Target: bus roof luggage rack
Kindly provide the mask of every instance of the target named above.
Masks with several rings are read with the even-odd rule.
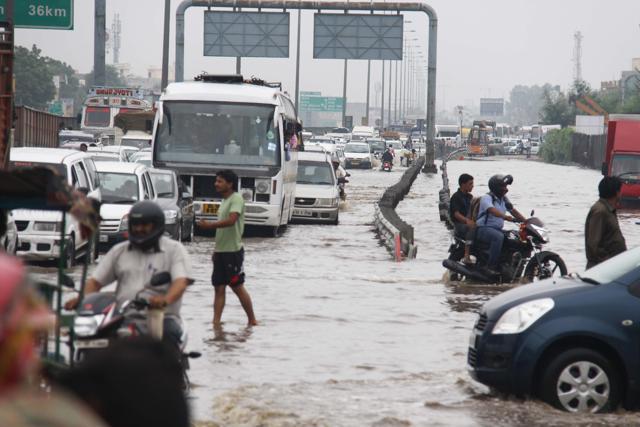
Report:
[[[199,75],[194,78],[195,81],[199,81],[213,83],[222,83],[226,84],[235,83],[243,83],[244,81],[243,76],[238,74],[224,75],[215,75],[204,73]]]

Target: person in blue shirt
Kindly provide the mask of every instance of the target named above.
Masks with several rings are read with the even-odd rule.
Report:
[[[504,240],[503,226],[505,221],[525,221],[524,216],[513,207],[506,195],[508,191],[507,186],[513,184],[513,177],[510,175],[495,175],[490,178],[488,185],[491,192],[481,197],[478,212],[476,219],[477,231],[476,238],[478,241],[486,243],[489,247],[489,256],[487,268],[493,272],[498,270],[501,252]]]

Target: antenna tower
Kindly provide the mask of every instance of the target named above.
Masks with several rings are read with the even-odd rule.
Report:
[[[583,36],[581,32],[577,31],[574,35],[574,49],[573,53],[574,71],[574,82],[583,81],[582,74],[582,44]]]

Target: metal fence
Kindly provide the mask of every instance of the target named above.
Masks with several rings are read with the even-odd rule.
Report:
[[[76,119],[72,117],[59,116],[24,106],[15,107],[16,116],[13,147],[46,147],[53,148],[58,147],[58,135],[61,128],[73,127]]]
[[[572,134],[571,161],[593,169],[601,169],[602,163],[604,162],[607,139],[607,135],[589,135],[577,133]]]

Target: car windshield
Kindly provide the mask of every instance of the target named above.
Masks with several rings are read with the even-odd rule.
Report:
[[[165,102],[163,106],[164,116],[156,137],[156,158],[161,161],[202,164],[233,165],[276,166],[280,161],[280,147],[278,130],[274,125],[274,106],[268,105],[239,104],[211,102]]]
[[[110,112],[110,108],[106,107],[87,107],[86,109],[84,122],[85,126],[94,127],[109,127],[110,123],[111,116]]]
[[[325,162],[298,161],[298,166],[297,183],[300,184],[327,185],[335,185],[335,173],[331,166]]]
[[[103,203],[122,204],[132,204],[140,200],[139,195],[139,188],[137,175],[131,174],[108,172],[98,172],[99,178],[100,178],[102,201]]]
[[[169,173],[152,172],[151,175],[152,181],[157,194],[157,197],[161,198],[174,199],[176,192],[175,185],[173,175]]]
[[[151,143],[150,145],[151,140],[149,139],[140,139],[126,138],[122,138],[121,142],[121,146],[125,146],[138,148],[139,149],[146,148],[150,147]]]
[[[346,153],[369,153],[370,151],[369,147],[365,145],[357,144],[347,144],[344,149],[345,154]]]
[[[635,270],[640,268],[640,247],[622,253],[587,270],[579,274],[580,278],[585,281],[596,284],[602,284],[609,283],[618,279]]]
[[[375,140],[372,140],[368,141],[370,146],[371,146],[372,151],[384,151],[386,147],[385,142],[383,141]]]
[[[67,176],[67,169],[64,164],[43,163],[39,162],[21,161],[11,161],[9,165],[10,165],[10,169],[15,170],[32,168],[41,167],[48,168],[52,170],[58,174],[66,178]]]
[[[613,157],[611,168],[611,175],[620,177],[626,180],[640,180],[640,156],[629,154],[618,154]]]

